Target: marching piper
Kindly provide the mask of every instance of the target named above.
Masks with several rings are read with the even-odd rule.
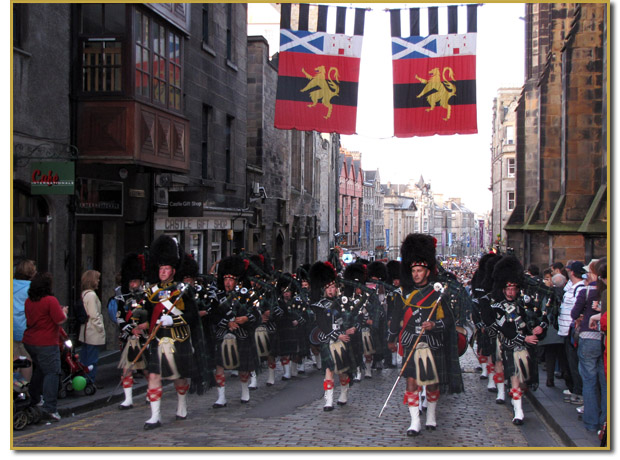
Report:
[[[351,378],[350,374],[356,366],[352,348],[349,344],[355,331],[355,327],[345,328],[340,303],[337,298],[338,290],[336,283],[336,272],[332,264],[328,262],[317,262],[311,266],[309,274],[310,278],[311,294],[310,299],[312,308],[315,313],[318,333],[317,337],[321,344],[321,353],[322,367],[326,369],[323,385],[325,402],[324,411],[333,411],[334,376],[338,374],[341,388],[338,404],[343,406],[348,400],[348,391]]]
[[[407,381],[404,403],[409,408],[411,423],[407,431],[407,436],[415,436],[419,434],[421,427],[419,402],[421,387],[426,386],[427,401],[426,430],[436,430],[436,407],[441,392],[462,392],[463,386],[460,365],[458,361],[457,338],[454,320],[449,306],[442,303],[442,287],[440,283],[432,284],[436,275],[435,240],[432,236],[423,234],[409,234],[401,245],[401,286],[400,295],[396,296],[394,310],[389,329],[388,345],[392,351],[396,350],[397,339],[405,357],[413,359],[403,362],[402,375],[406,376]]]
[[[191,325],[199,321],[197,308],[192,297],[186,293],[186,286],[175,281],[175,275],[184,254],[169,235],[161,235],[151,244],[149,261],[150,273],[149,279],[154,282],[148,289],[148,298],[152,305],[152,311],[150,323],[151,336],[157,341],[148,348],[148,368],[149,374],[147,394],[151,409],[151,418],[144,423],[144,430],[151,430],[161,426],[161,415],[162,379],[173,380],[177,395],[177,403],[176,420],[183,420],[187,418],[187,393],[189,389],[188,378],[192,377],[193,357],[193,349],[191,341]]]
[[[538,324],[534,325],[528,324],[527,316],[520,293],[523,281],[523,267],[517,258],[509,255],[503,257],[495,266],[493,270],[493,297],[495,301],[491,304],[492,322],[486,319],[485,323],[490,324],[490,328],[497,331],[500,344],[501,354],[498,364],[505,377],[510,378],[511,388],[510,393],[514,411],[513,424],[518,425],[523,425],[524,415],[522,408],[522,398],[532,374],[532,367],[536,366],[536,354],[534,348],[538,341],[537,334],[543,334],[543,328]]]
[[[121,378],[125,400],[119,405],[119,410],[126,410],[133,407],[133,370],[141,371],[148,379],[148,373],[146,369],[146,357],[144,353],[134,364],[133,362],[146,342],[149,325],[149,313],[146,308],[146,297],[144,292],[145,266],[145,260],[143,255],[131,252],[124,257],[121,267],[121,277],[120,294],[117,298],[118,307],[117,322],[119,326],[119,338],[122,349],[120,361],[118,367],[124,371]]]

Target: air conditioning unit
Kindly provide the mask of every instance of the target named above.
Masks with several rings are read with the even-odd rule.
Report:
[[[168,187],[172,185],[172,175],[169,173],[162,173],[164,174],[159,174],[155,175],[155,183],[156,187]]]
[[[168,189],[159,187],[157,187],[156,189],[155,187],[154,201],[155,205],[160,206],[168,206]]]

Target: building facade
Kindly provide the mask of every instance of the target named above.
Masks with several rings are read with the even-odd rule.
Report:
[[[512,247],[525,263],[547,266],[556,261],[582,260],[586,262],[607,255],[608,199],[608,149],[608,51],[607,38],[608,4],[526,4],[525,24],[526,28],[526,51],[525,82],[517,106],[516,156],[517,160],[516,191],[516,206],[505,228],[507,235],[506,246]]]
[[[516,148],[515,136],[516,130],[516,112],[517,100],[520,94],[520,88],[500,88],[493,102],[493,122],[491,148],[491,178],[492,200],[492,228],[496,243],[505,250],[506,233],[504,227],[516,205],[516,156],[515,152]]]

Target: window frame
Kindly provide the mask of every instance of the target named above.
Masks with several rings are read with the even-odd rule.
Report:
[[[516,192],[514,191],[507,191],[506,200],[506,210],[509,211],[513,211],[516,207]],[[511,204],[512,202],[512,206],[511,208]]]

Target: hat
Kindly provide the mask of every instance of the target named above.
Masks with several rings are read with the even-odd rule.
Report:
[[[176,271],[181,260],[181,254],[177,242],[170,236],[163,234],[152,242],[149,252],[149,281],[156,282],[159,280],[159,267],[166,265],[173,267]]]
[[[310,268],[309,273],[311,289],[311,301],[314,302],[319,300],[322,296],[322,291],[324,287],[336,280],[336,272],[332,264],[328,262],[315,262]]]
[[[428,268],[431,275],[436,275],[436,258],[435,249],[437,240],[429,234],[412,233],[406,237],[401,246],[401,283],[406,290],[414,286],[411,272],[412,266],[422,266]]]
[[[592,272],[594,272],[595,265],[598,263],[599,259],[593,259],[585,266],[584,267],[584,272],[585,272],[582,276],[582,278],[586,279],[588,274]]]
[[[177,271],[177,278],[181,281],[186,277],[197,278],[199,271],[198,263],[194,259],[192,255],[186,253]]]
[[[355,281],[361,283],[365,283],[366,279],[366,265],[357,262],[347,266],[344,271],[343,276],[344,280]]]
[[[494,297],[497,299],[501,298],[502,292],[506,287],[512,286],[521,287],[524,280],[524,269],[522,263],[514,256],[508,255],[502,257],[495,265],[493,269],[492,276],[493,283],[492,288]]]
[[[298,290],[296,288],[297,286],[291,273],[284,273],[278,278],[276,286],[279,293],[283,293],[284,291],[288,290],[294,293]]]
[[[222,290],[224,285],[223,283],[224,277],[228,276],[232,276],[239,280],[243,277],[246,271],[246,264],[243,258],[237,255],[234,255],[223,258],[219,263],[218,266],[218,287]]]
[[[124,258],[121,265],[121,285],[124,292],[128,292],[128,287],[129,281],[138,279],[143,281],[145,278],[145,259],[142,254],[134,253],[129,253]]]
[[[400,279],[400,262],[396,260],[391,260],[387,263],[386,267],[389,278],[389,282],[391,283],[395,280]]]
[[[267,273],[265,268],[265,256],[258,254],[249,256],[249,265],[246,274],[249,278],[256,277],[265,277]]]
[[[310,264],[303,264],[298,267],[296,274],[297,278],[299,282],[304,281],[309,281],[309,276]]]
[[[574,272],[576,276],[580,276],[584,274],[585,272],[583,263],[579,261],[573,261],[572,263],[566,266],[566,269]]]
[[[367,270],[367,275],[368,279],[372,278],[376,278],[382,281],[386,281],[388,278],[388,273],[386,265],[382,262],[378,261],[373,261],[368,265]]]

